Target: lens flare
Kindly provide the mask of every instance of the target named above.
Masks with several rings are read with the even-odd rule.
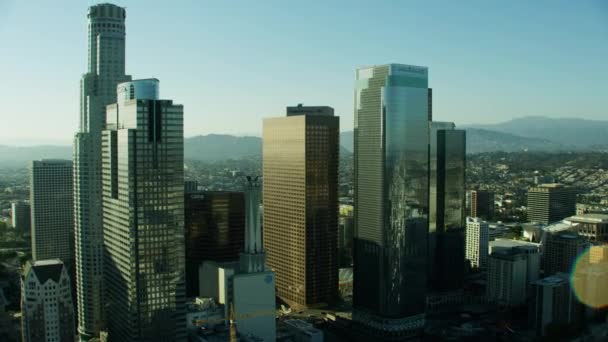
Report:
[[[570,278],[571,286],[578,300],[589,307],[598,309],[608,307],[608,245],[592,246],[579,255],[574,263]]]

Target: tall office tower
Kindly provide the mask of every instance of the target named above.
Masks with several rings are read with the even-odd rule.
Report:
[[[70,277],[64,264],[59,259],[51,259],[47,260],[28,261],[24,269],[22,280],[21,302],[22,318],[22,342],[65,342],[74,341],[75,332],[74,309],[71,293]]]
[[[106,130],[102,132],[102,148],[104,271],[108,333],[112,341],[185,341],[185,308],[184,206],[183,143],[183,106],[175,104],[170,100],[160,100],[158,96],[158,79],[146,79],[122,83],[117,86],[117,103],[107,106]]]
[[[295,107],[288,107],[286,117],[264,119],[263,128],[263,162],[264,244],[267,254],[267,263],[277,275],[277,296],[292,306],[301,307],[314,306],[334,301],[338,292],[337,240],[338,230],[338,172],[339,150],[339,120],[332,107],[315,107],[299,105]]]
[[[530,188],[527,195],[528,219],[531,222],[536,222],[546,224],[556,222],[575,214],[576,208],[576,193],[573,189],[560,184],[553,183],[551,184],[545,184],[535,187]]]
[[[185,209],[186,277],[186,293],[188,297],[195,297],[199,295],[199,266],[204,261],[226,262],[238,260],[243,247],[245,232],[245,205],[243,192],[207,191],[192,191],[186,193],[184,205]]]
[[[88,10],[88,71],[81,77],[80,88],[80,127],[74,138],[74,213],[76,269],[76,281],[78,312],[78,330],[81,340],[85,341],[98,334],[103,320],[102,315],[103,302],[102,298],[103,242],[102,217],[101,162],[101,133],[105,126],[106,106],[116,101],[116,87],[118,83],[130,80],[130,76],[125,76],[125,9],[108,3],[91,6]]]
[[[483,221],[479,218],[475,218],[467,217],[467,224],[465,236],[466,239],[465,258],[469,261],[472,268],[485,268],[487,264],[488,249],[489,241],[489,226],[487,222]]]
[[[48,160],[32,161],[30,171],[30,194],[32,237],[32,260],[57,259],[62,260],[72,275],[74,264],[74,232],[72,187],[73,183],[72,164],[71,160]]]
[[[429,282],[430,290],[434,291],[455,290],[461,288],[464,280],[465,258],[465,191],[466,149],[466,132],[462,130],[456,130],[453,122],[431,122],[430,141],[430,161],[429,224]]]
[[[556,327],[577,326],[582,322],[584,309],[582,304],[578,300],[572,290],[569,279],[568,273],[558,273],[539,280],[533,283],[533,293],[531,302],[529,319],[538,336],[546,337],[550,331],[551,327]],[[558,338],[558,336],[550,336],[554,338]]]
[[[353,319],[379,338],[384,338],[390,335],[399,338],[419,333],[424,324],[426,303],[427,267],[429,167],[428,76],[428,69],[423,67],[395,64],[359,68],[356,73],[354,137],[354,215],[355,229],[354,248]]]
[[[560,231],[562,232],[551,233],[547,232],[543,247],[543,257],[542,268],[546,276],[560,272],[569,273],[575,260],[589,244],[586,239],[573,232],[567,231]]]
[[[487,296],[490,301],[509,306],[516,306],[524,304],[526,300],[527,278],[527,264],[526,255],[522,253],[516,248],[500,249],[495,251],[488,257],[487,266],[488,271],[487,276]]]
[[[17,201],[12,203],[11,204],[11,219],[13,228],[20,232],[24,233],[29,234],[31,230],[31,213],[30,204],[25,201]]]
[[[469,195],[470,197],[470,211],[469,216],[474,217],[478,217],[487,220],[491,219],[494,211],[494,193],[490,191],[484,190],[471,190]]]
[[[582,214],[569,217],[566,220],[574,224],[578,224],[575,229],[578,234],[585,237],[590,241],[595,242],[608,242],[608,214],[587,213],[589,214]]]

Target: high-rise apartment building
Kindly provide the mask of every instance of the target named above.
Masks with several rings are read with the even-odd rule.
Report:
[[[544,240],[543,249],[543,255],[542,268],[544,272],[544,275],[552,275],[559,272],[568,273],[570,272],[573,264],[577,258],[589,244],[586,239],[573,232],[567,231],[561,231],[555,233],[545,232],[546,236]]]
[[[428,69],[424,67],[398,64],[389,64],[358,68],[356,72],[354,127],[354,219],[355,227],[353,295],[353,319],[376,339],[400,338],[418,334],[424,325],[426,304],[429,170],[429,110]]]
[[[107,106],[106,130],[102,133],[102,155],[104,256],[105,300],[108,334],[113,341],[186,341],[184,270],[184,187],[183,164],[183,106],[175,104],[170,100],[160,100],[158,96],[158,79],[146,79],[118,84],[117,89],[117,103]]]
[[[523,255],[526,260],[526,277],[525,282],[528,286],[539,279],[541,261],[540,248],[540,244],[524,241],[498,238],[490,242],[488,251],[490,256],[495,253],[499,253],[505,251]]]
[[[490,301],[509,306],[516,306],[524,304],[526,300],[527,278],[527,264],[526,255],[514,247],[509,249],[499,249],[494,251],[487,259],[487,296]]]
[[[468,260],[472,268],[485,268],[487,265],[487,261],[489,241],[489,224],[479,218],[467,217],[466,237],[465,256],[466,260]]]
[[[11,219],[12,227],[18,231],[28,234],[31,232],[31,210],[29,202],[23,201],[16,201],[11,203]]]
[[[471,190],[468,195],[469,197],[469,203],[470,209],[469,216],[474,217],[478,217],[487,220],[491,219],[494,212],[494,192],[486,190]]]
[[[186,262],[186,293],[188,297],[197,297],[199,292],[199,275],[198,268],[203,261],[225,262],[238,260],[244,244],[245,229],[245,207],[244,194],[240,192],[214,191],[190,191],[185,194],[185,238],[186,248],[185,252]]]
[[[72,275],[74,264],[74,232],[72,187],[73,183],[73,175],[72,162],[68,160],[49,160],[32,161],[30,171],[30,198],[32,231],[31,235],[33,260],[60,259]]]
[[[530,302],[530,312],[529,319],[538,336],[546,337],[548,332],[548,328],[552,327],[578,326],[584,319],[583,313],[584,309],[582,304],[577,299],[574,292],[571,287],[568,273],[558,273],[539,280],[533,283],[532,299]],[[555,338],[558,336],[550,336]]]
[[[24,269],[22,280],[21,302],[22,318],[22,342],[67,342],[74,341],[75,332],[74,311],[71,291],[70,277],[64,264],[59,259],[51,259],[47,260],[28,261]]]
[[[298,105],[294,107],[287,107],[287,117],[269,118],[263,121],[263,162],[264,244],[267,254],[267,262],[276,274],[277,296],[292,306],[305,307],[332,302],[338,294],[337,242],[338,232],[338,172],[339,150],[339,120],[332,107],[315,107]]]
[[[88,67],[87,72],[82,76],[80,84],[80,126],[74,138],[74,213],[77,299],[78,307],[78,329],[81,340],[86,340],[98,335],[102,324],[102,309],[104,304],[102,299],[103,241],[102,219],[101,150],[101,133],[105,126],[106,106],[116,102],[116,87],[118,83],[130,80],[130,76],[125,75],[125,9],[109,3],[104,3],[89,7],[87,15],[88,23],[87,45],[88,49],[87,61]]]
[[[576,193],[573,189],[557,183],[543,184],[529,189],[527,196],[527,203],[528,221],[535,222],[546,224],[553,223],[575,214],[576,210]]]
[[[429,221],[429,282],[430,290],[434,291],[453,290],[461,288],[464,279],[465,259],[465,180],[466,158],[466,132],[462,130],[456,130],[453,122],[431,122],[430,138]]]

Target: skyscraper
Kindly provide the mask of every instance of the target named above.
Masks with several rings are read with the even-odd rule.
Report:
[[[243,247],[245,234],[245,207],[244,194],[240,192],[214,191],[195,191],[185,193],[185,237],[186,249],[185,253],[186,259],[186,292],[188,297],[198,296],[199,290],[199,275],[198,268],[203,261],[225,262],[238,260]]]
[[[28,261],[24,269],[22,281],[21,301],[22,321],[22,342],[67,342],[74,341],[74,309],[71,292],[70,277],[64,264],[58,259]]]
[[[423,67],[395,64],[359,68],[356,73],[354,137],[354,209],[355,234],[354,249],[353,319],[359,322],[378,339],[391,335],[397,338],[419,333],[424,323],[426,305],[429,169],[429,150],[428,69]]]
[[[291,305],[301,307],[312,306],[333,301],[338,292],[338,270],[337,261],[339,120],[331,107],[313,107],[300,105],[295,107],[288,107],[286,117],[264,119],[263,128],[263,159],[264,245],[268,257],[267,262],[276,274],[277,296]]]
[[[71,160],[41,160],[31,162],[30,183],[30,199],[32,232],[31,236],[33,260],[60,259],[66,266],[72,276],[74,264],[74,232],[72,186],[73,185],[72,164]]]
[[[568,273],[570,272],[576,259],[589,244],[584,237],[578,235],[577,233],[568,231],[555,232],[557,233],[546,232],[545,235],[546,235],[543,246],[543,256],[542,267],[545,276],[549,276],[559,272]]]
[[[102,273],[103,265],[102,251],[103,245],[102,214],[101,165],[101,133],[105,126],[106,106],[116,101],[116,87],[118,83],[130,80],[130,76],[125,75],[125,9],[108,3],[91,6],[88,10],[88,71],[81,77],[80,88],[80,125],[74,139],[74,211],[77,293],[78,301],[78,330],[82,341],[98,335],[102,322]]]
[[[461,288],[463,283],[465,263],[465,180],[466,158],[466,132],[462,130],[456,130],[453,122],[432,122],[430,136],[430,160],[429,241],[429,281],[430,289],[434,291],[453,290]]]
[[[102,133],[102,145],[104,265],[108,332],[112,341],[185,341],[184,236],[183,119],[183,107],[168,100],[160,100],[158,96],[158,79],[146,79],[118,84],[117,103],[107,106],[106,130]]]
[[[485,268],[487,264],[488,249],[489,241],[489,227],[488,223],[478,218],[467,217],[466,238],[465,258],[469,261],[472,268]]]
[[[523,250],[515,248],[509,248],[507,249],[498,249],[491,254],[487,259],[487,296],[489,300],[501,304],[511,306],[516,306],[524,304],[526,299],[527,279],[527,257]]]
[[[478,217],[487,220],[491,219],[494,211],[494,193],[490,191],[486,190],[473,190],[468,194],[470,197],[470,211],[469,216],[474,217]]]
[[[31,213],[30,204],[25,201],[16,201],[11,204],[11,221],[13,228],[23,233],[30,234],[31,230]]]
[[[556,222],[575,214],[576,208],[576,194],[574,190],[561,184],[553,183],[549,184],[544,184],[529,189],[527,196],[528,218],[529,222],[536,222],[546,224]]]
[[[546,336],[550,326],[559,326],[563,327],[570,326],[576,327],[583,321],[584,317],[583,313],[584,308],[577,298],[573,290],[567,273],[558,273],[537,281],[533,283],[532,299],[530,302],[530,312],[529,319],[531,324],[535,329],[538,336]],[[559,337],[554,335],[553,338]]]

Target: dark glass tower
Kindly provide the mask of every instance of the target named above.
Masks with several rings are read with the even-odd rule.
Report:
[[[112,341],[139,342],[186,341],[185,297],[184,284],[185,265],[184,246],[183,110],[183,106],[158,97],[158,79],[144,79],[119,84],[117,88],[117,104],[108,105],[106,127],[102,135],[103,220],[104,252],[104,279],[108,333]]]
[[[463,282],[465,259],[465,239],[464,235],[465,219],[465,179],[466,157],[466,132],[462,130],[456,130],[454,124],[450,122],[431,122],[430,161],[430,188],[429,245],[429,288],[434,291],[455,290],[461,288]]]
[[[356,76],[354,138],[355,200],[354,222],[355,220],[353,319],[359,322],[378,339],[388,335],[399,339],[419,332],[424,323],[426,300],[429,171],[428,68],[406,65],[390,64],[357,69]]]
[[[239,254],[243,249],[245,230],[245,206],[244,193],[240,192],[208,191],[197,191],[193,192],[186,192],[184,205],[185,209],[186,277],[186,293],[188,297],[194,297],[199,295],[199,265],[204,261],[214,261],[218,262],[235,261],[239,259]]]

